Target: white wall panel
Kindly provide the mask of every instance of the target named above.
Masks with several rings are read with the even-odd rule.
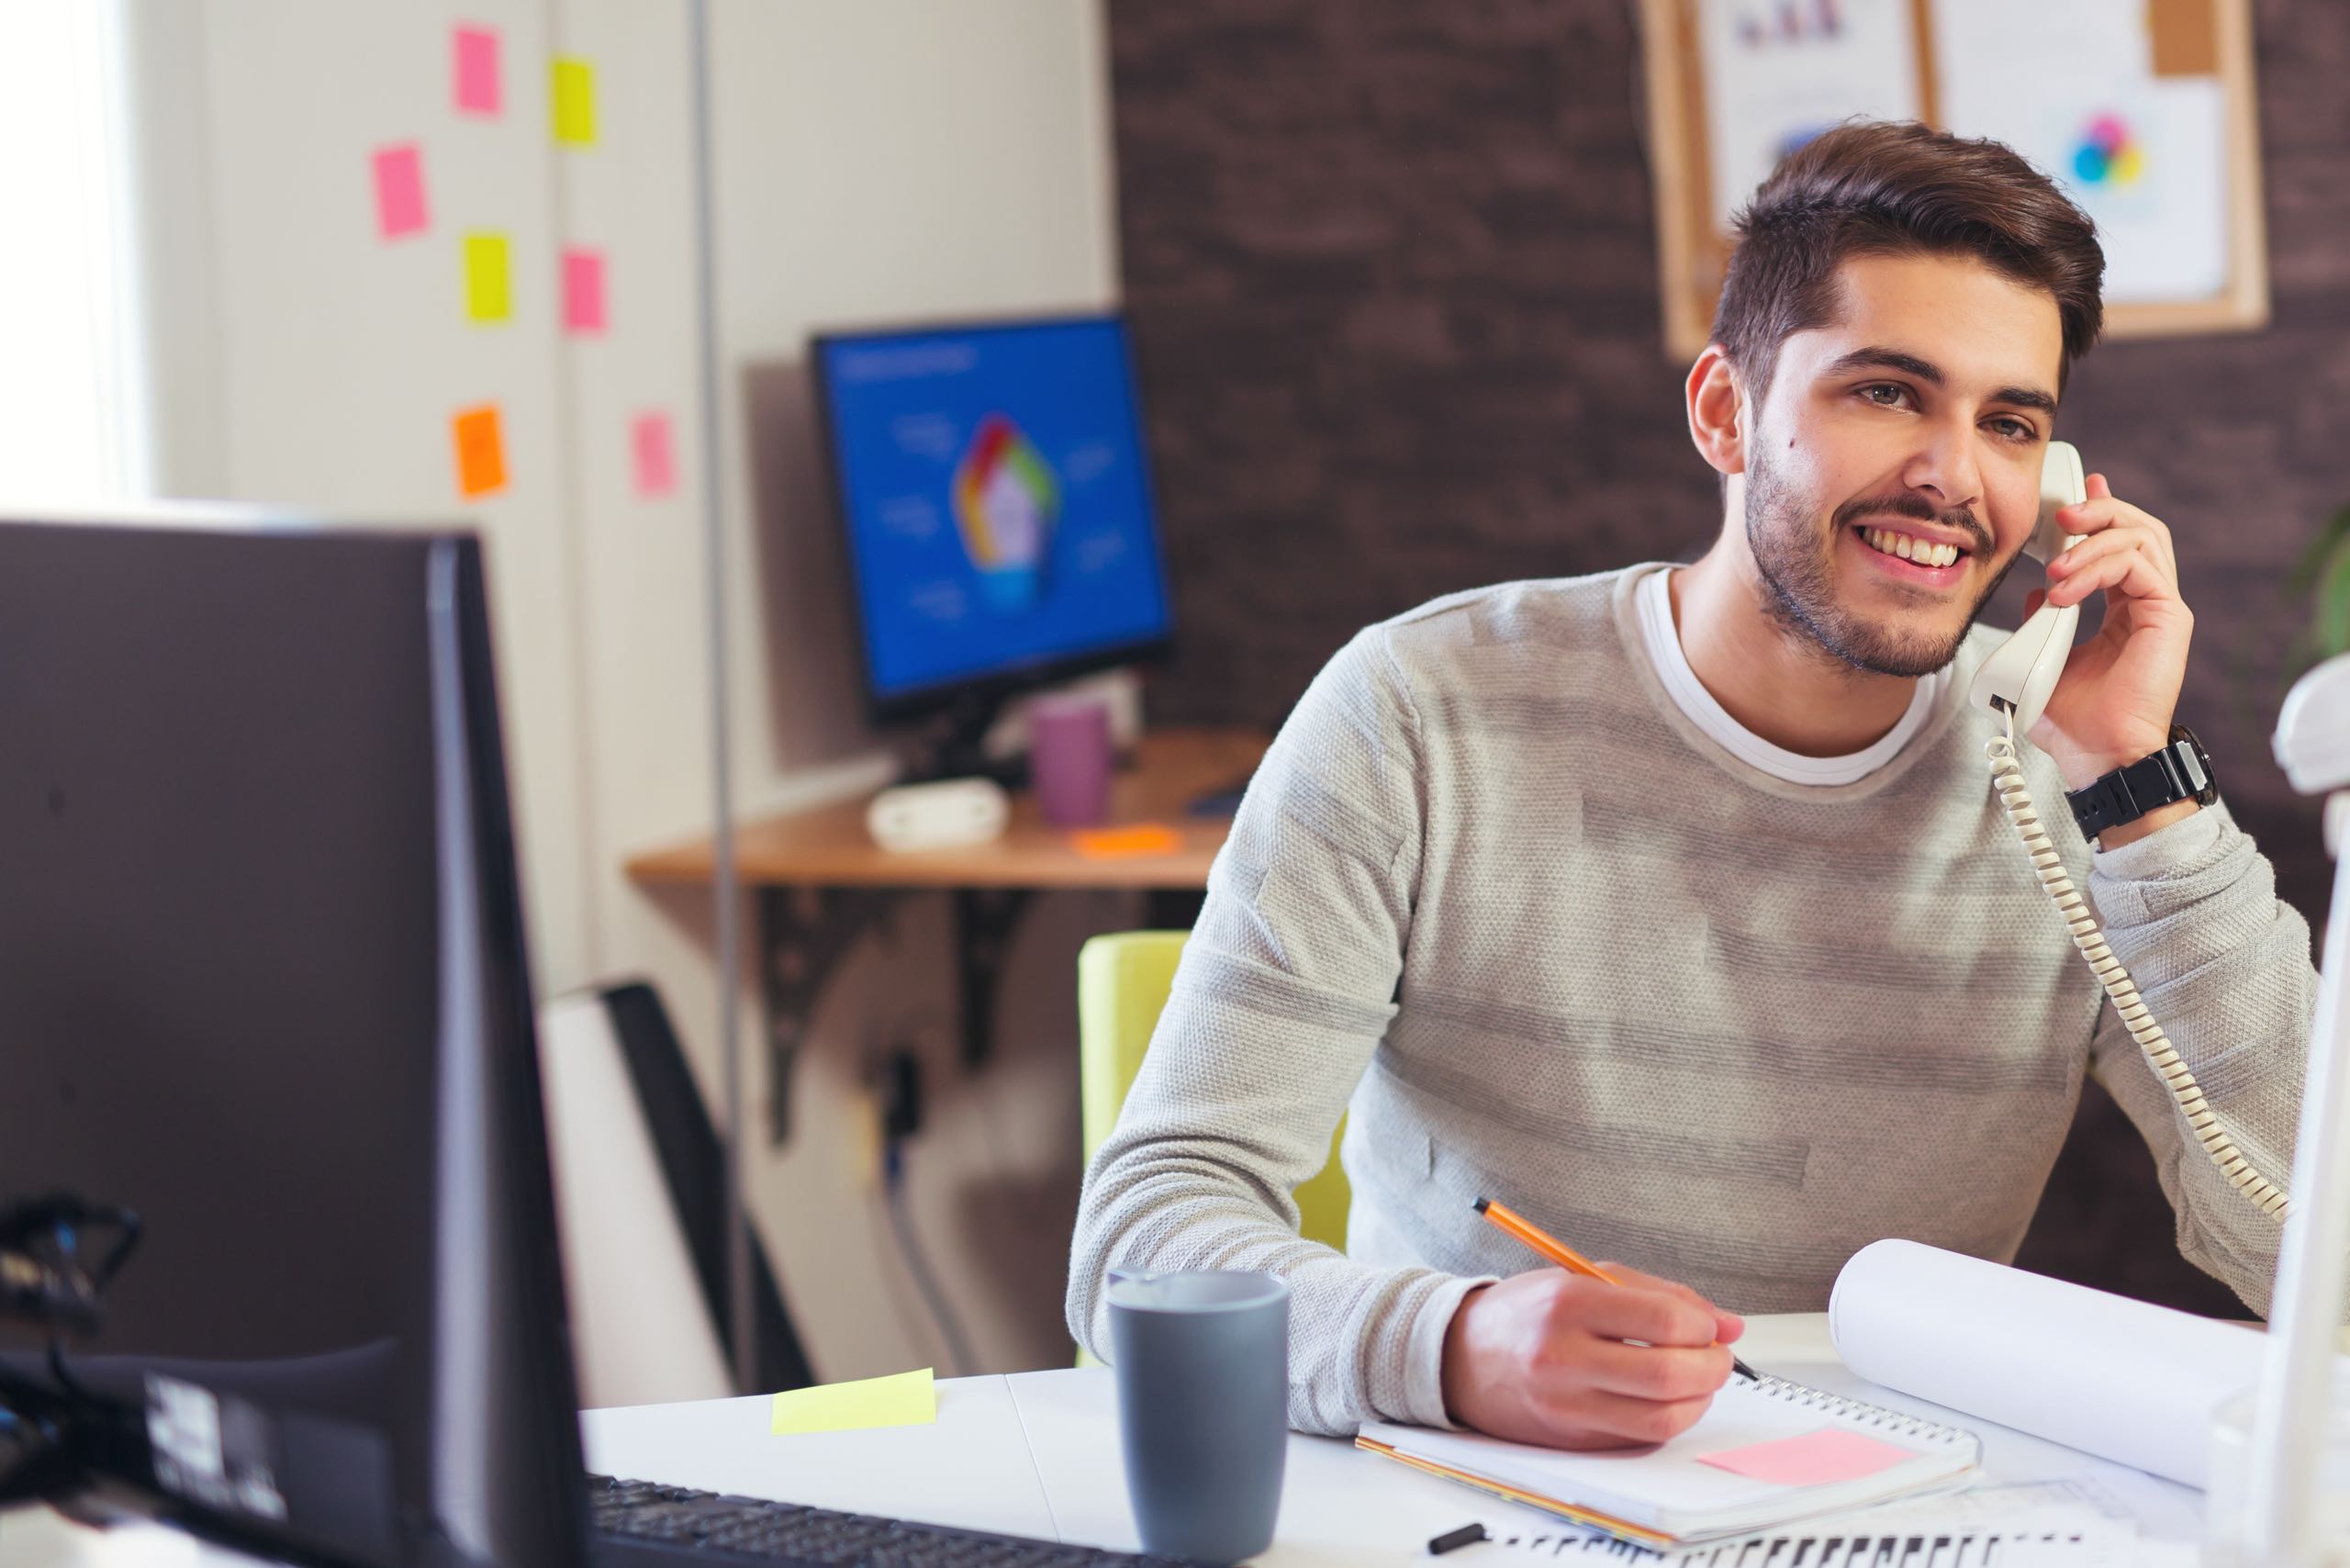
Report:
[[[717,986],[706,893],[638,890],[619,870],[629,853],[707,830],[711,774],[701,530],[703,487],[686,6],[677,0],[161,0],[134,7],[159,465],[164,488],[341,515],[476,524],[488,539],[509,735],[542,992],[632,973],[659,985],[706,1091],[717,1091]],[[811,326],[1099,307],[1116,295],[1107,73],[1098,0],[712,0],[718,315],[738,807],[749,814],[870,788],[890,766],[857,715],[834,546],[806,468],[802,347]],[[799,1079],[793,1141],[755,1161],[754,1204],[820,1371],[839,1377],[896,1369],[934,1354],[876,1209],[860,1070],[869,1051],[911,1037],[932,1067],[931,1124],[913,1157],[912,1203],[990,1366],[1043,1365],[1061,1351],[1056,1311],[1066,1231],[1035,1223],[1038,1194],[1072,1181],[1075,1090],[1069,958],[1080,929],[1119,920],[1124,908],[1081,898],[1047,907],[1020,950],[1001,1067],[968,1079],[955,1059],[944,904],[916,901],[894,940],[862,950],[826,1004]],[[449,416],[485,400],[503,409],[509,479],[502,494],[466,504],[454,488]],[[376,233],[369,156],[408,140],[424,151],[428,231],[387,242]],[[458,115],[451,103],[451,28],[488,25],[501,35],[505,109],[494,119]],[[493,327],[465,320],[461,238],[477,230],[510,237],[514,319]],[[550,134],[548,61],[557,51],[592,62],[598,88],[596,145],[560,147]],[[605,253],[607,328],[589,336],[562,330],[558,263],[565,243]],[[652,409],[672,415],[678,483],[669,496],[640,496],[631,469],[630,421]],[[763,1152],[766,1070],[755,981],[743,976],[744,1040]]]

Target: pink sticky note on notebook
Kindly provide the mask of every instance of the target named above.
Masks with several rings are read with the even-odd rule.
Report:
[[[1802,1435],[1769,1440],[1698,1457],[1701,1462],[1770,1484],[1790,1486],[1808,1486],[1861,1479],[1917,1457],[1914,1451],[1842,1428],[1828,1428]]]
[[[427,221],[420,151],[413,143],[383,148],[374,154],[373,166],[380,234],[386,241],[424,230]]]
[[[564,305],[565,327],[574,333],[600,332],[606,326],[604,257],[600,252],[586,248],[570,248],[563,255]]]
[[[462,112],[490,116],[498,115],[501,106],[501,84],[499,65],[499,37],[495,30],[481,27],[458,26],[453,32],[453,55],[455,106]]]
[[[632,442],[636,491],[643,497],[657,497],[671,494],[677,486],[671,425],[666,413],[652,412],[637,416],[632,424]]]

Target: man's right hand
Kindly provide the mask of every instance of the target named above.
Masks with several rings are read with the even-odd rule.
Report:
[[[1690,1288],[1609,1263],[1603,1266],[1620,1286],[1552,1268],[1531,1271],[1470,1293],[1447,1329],[1442,1356],[1442,1390],[1448,1413],[1458,1423],[1505,1439],[1561,1449],[1607,1449],[1659,1443],[1694,1426],[1731,1372],[1729,1344],[1743,1332],[1742,1319],[1708,1303]]]

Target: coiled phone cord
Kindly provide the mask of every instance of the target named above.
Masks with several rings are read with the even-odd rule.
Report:
[[[2008,731],[1986,743],[1994,789],[2026,850],[2035,873],[2057,907],[2079,952],[2095,974],[2149,1063],[2169,1089],[2202,1148],[2230,1182],[2263,1212],[2282,1221],[2289,1208],[2288,1193],[2257,1171],[2221,1126],[2192,1073],[2175,1050],[2143,1002],[2126,969],[2113,954],[2093,913],[2065,868],[2031,801],[2017,755],[2013,711],[2003,707]]]

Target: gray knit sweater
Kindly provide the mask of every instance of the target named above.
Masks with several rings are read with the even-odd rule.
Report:
[[[2224,1184],[2074,950],[1987,787],[1989,718],[1964,705],[1968,678],[2002,633],[1969,634],[1945,710],[1889,763],[1851,785],[1791,785],[1731,756],[1673,705],[1638,637],[1631,571],[1509,585],[1449,597],[1360,633],[1316,677],[1247,792],[1138,1081],[1086,1175],[1066,1305],[1073,1334],[1107,1353],[1106,1267],[1267,1269],[1292,1286],[1290,1419],[1300,1430],[1345,1433],[1373,1417],[1444,1425],[1439,1373],[1445,1327],[1471,1287],[1539,1261],[1472,1213],[1479,1193],[1505,1201],[1587,1253],[1680,1280],[1741,1313],[1821,1309],[1841,1262],[1870,1240],[1900,1236],[2001,1261],[2013,1258],[2070,1121],[2085,1070],[2107,1085],[2152,1146],[2184,1254],[2265,1311],[2280,1227]],[[2240,1147],[2273,1180],[2287,1179],[2315,983],[2305,922],[2275,899],[2270,866],[2220,808],[2095,857],[2065,820],[2053,765],[2025,747],[2031,790],[2147,1001]],[[1292,1190],[1320,1167],[1340,1114],[1353,1198],[1347,1254],[1300,1239]]]

